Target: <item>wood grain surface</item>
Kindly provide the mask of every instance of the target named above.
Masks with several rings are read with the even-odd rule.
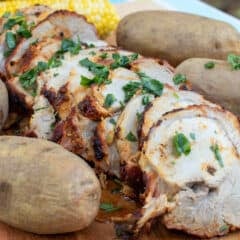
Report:
[[[114,229],[113,224],[109,223],[102,223],[95,221],[89,228],[79,232],[61,235],[52,235],[48,236],[42,235],[38,235],[24,232],[13,228],[4,224],[5,223],[0,223],[0,240],[112,240],[117,239]],[[145,234],[141,236],[139,240],[197,240],[197,237],[188,236],[184,234],[179,232],[169,231],[159,224],[159,225],[154,228],[149,234]],[[117,10],[120,16],[122,17],[132,12],[143,10],[152,10],[157,8],[161,9],[161,6],[155,4],[151,1],[147,0],[139,0],[138,3],[120,4],[117,5]],[[240,232],[236,232],[227,236],[219,238],[213,238],[220,240],[240,240]],[[108,43],[115,44],[114,34],[108,38]]]

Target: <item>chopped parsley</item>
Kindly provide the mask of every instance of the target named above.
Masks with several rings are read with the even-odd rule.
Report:
[[[137,112],[136,114],[138,122],[141,122],[143,118],[143,113],[141,113]]]
[[[222,232],[220,233],[225,232],[229,230],[229,226],[225,224],[226,225],[222,225],[219,229],[219,231]]]
[[[62,65],[62,63],[59,57],[60,56],[57,56],[56,54],[50,58],[48,62],[48,68],[56,68]]]
[[[9,18],[11,14],[10,12],[5,12],[2,16],[2,18]]]
[[[122,87],[125,94],[125,102],[128,102],[134,95],[138,90],[142,90],[143,93],[148,93],[153,94],[156,96],[161,96],[163,91],[164,85],[159,81],[155,79],[153,79],[147,76],[146,74],[142,73],[138,73],[140,80],[139,82],[131,82]],[[145,104],[147,99],[145,99]]]
[[[173,81],[175,85],[178,85],[186,82],[186,76],[182,74],[177,74],[173,77]]]
[[[91,79],[84,76],[81,76],[80,86],[81,85],[87,87],[88,87],[93,84],[95,83],[94,79]]]
[[[108,203],[101,203],[100,205],[100,209],[106,212],[112,212],[117,211],[121,209],[121,207],[117,206],[112,205],[114,204]]]
[[[137,140],[137,138],[131,131],[127,134],[126,139],[131,142],[136,142]]]
[[[104,107],[107,108],[111,107],[111,106],[116,100],[115,96],[112,94],[107,94],[107,95],[104,102]]]
[[[34,68],[29,70],[22,74],[19,78],[19,80],[21,84],[21,86],[33,96],[36,96],[36,92],[37,88],[36,80],[39,73],[37,67]]]
[[[192,133],[189,134],[191,139],[194,140],[196,139],[195,133],[190,132]]]
[[[99,85],[102,84],[109,84],[110,82],[110,80],[108,78],[109,74],[109,70],[106,66],[99,64],[95,63],[91,61],[87,58],[80,60],[79,64],[84,67],[89,68],[87,69],[95,75],[93,78],[94,79],[88,79],[88,85],[84,84],[82,84],[84,82],[83,79],[84,78],[86,83],[86,77],[82,77],[81,78],[81,85],[86,86],[90,86],[90,85],[95,83]]]
[[[101,55],[98,56],[102,59],[106,59],[108,57],[108,53],[104,52],[106,53],[102,53]]]
[[[173,147],[175,152],[177,156],[181,156],[181,154],[188,155],[191,151],[191,146],[189,141],[186,136],[182,133],[176,133],[174,137],[173,138]]]
[[[150,97],[148,95],[144,95],[142,99],[142,103],[144,106],[148,105],[150,101]]]
[[[214,154],[215,158],[218,162],[220,166],[220,167],[224,167],[224,166],[221,154],[220,153],[219,146],[216,144],[215,144],[211,146],[210,149]]]
[[[111,124],[116,125],[117,124],[115,120],[116,119],[111,118],[109,121]]]
[[[229,54],[227,58],[227,62],[231,65],[233,71],[234,70],[240,70],[240,56],[232,54]]]
[[[48,108],[48,106],[44,106],[46,107],[40,107],[35,109],[34,108],[35,112],[43,110]]]
[[[16,34],[15,34],[12,32],[8,32],[7,31],[5,40],[7,45],[7,46],[9,50],[13,50],[16,46]]]
[[[91,55],[94,56],[96,55],[96,52],[94,51],[92,51],[88,53]]]
[[[55,73],[54,72],[53,77],[57,77],[59,74],[60,73]]]
[[[112,57],[114,61],[110,66],[111,69],[115,69],[119,67],[129,67],[130,63],[134,61],[138,58],[138,54],[136,53],[133,54],[129,56],[122,55],[122,56],[118,53],[114,53],[113,52]]]
[[[123,90],[125,94],[125,102],[128,102],[140,88],[141,87],[141,83],[139,82],[129,82],[129,83],[124,86],[123,85]]]
[[[81,42],[80,41],[76,42],[71,39],[63,39],[62,41],[60,51],[59,49],[58,54],[62,54],[68,52],[69,52],[73,55],[77,55],[82,48],[81,46]]]
[[[150,93],[155,95],[156,96],[161,96],[163,91],[164,85],[159,81],[148,76],[144,73],[139,72],[138,75],[140,78],[144,92]]]
[[[215,67],[215,63],[212,61],[210,61],[204,64],[205,69],[213,69]]]
[[[94,44],[90,43],[91,44],[86,44],[87,48],[94,48],[96,46]]]
[[[5,57],[10,55],[10,54],[12,51],[16,46],[17,40],[22,37],[26,38],[30,38],[32,36],[31,31],[33,24],[28,24],[25,18],[22,14],[18,13],[17,13],[13,16],[10,15],[12,14],[7,13],[5,15],[4,13],[4,18],[7,18],[7,20],[4,25],[3,28],[5,30],[11,30],[14,26],[18,25],[19,26],[15,33],[8,31],[6,33],[5,41],[8,47],[4,54]]]

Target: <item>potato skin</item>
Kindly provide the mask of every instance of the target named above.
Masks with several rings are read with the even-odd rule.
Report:
[[[176,69],[176,73],[180,73],[186,75],[187,80],[189,81],[192,86],[192,89],[202,94],[209,100],[219,104],[225,108],[240,116],[240,70],[232,70],[230,64],[225,61],[221,60],[208,59],[200,58],[193,58],[183,61]],[[210,69],[206,69],[203,65],[211,61],[215,63],[214,68]]]
[[[117,44],[125,49],[138,52],[146,56],[157,57],[167,60],[174,66],[186,59],[196,57],[222,59],[226,59],[227,53],[233,53],[238,54],[240,50],[239,45],[239,34],[233,27],[226,23],[195,15],[171,11],[144,11],[131,14],[122,19],[117,30]]]
[[[40,234],[52,234],[70,232],[80,230],[90,225],[94,219],[98,211],[99,207],[101,191],[99,182],[92,169],[81,159],[75,155],[65,150],[60,146],[54,143],[43,140],[11,136],[0,136],[0,143],[1,148],[0,155],[0,220],[14,227],[27,231]]]
[[[9,106],[8,93],[5,85],[0,78],[0,130],[1,130],[3,125],[7,118],[8,114]]]

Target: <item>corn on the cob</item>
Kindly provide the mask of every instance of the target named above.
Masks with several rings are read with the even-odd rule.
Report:
[[[118,16],[113,6],[108,0],[80,0],[82,1],[74,0],[59,0],[61,1],[53,0],[10,0],[2,1],[0,0],[0,15],[4,14],[4,12],[13,12],[18,9],[26,7],[35,4],[42,4],[47,5],[55,9],[66,9],[70,10],[75,11],[86,16],[89,22],[93,23],[96,27],[101,37],[105,37],[107,35],[116,28],[116,26],[119,20]]]

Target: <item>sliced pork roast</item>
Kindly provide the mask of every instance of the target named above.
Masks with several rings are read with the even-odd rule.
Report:
[[[15,48],[18,42],[23,38],[27,39],[31,37],[31,31],[33,27],[49,15],[53,10],[47,6],[41,5],[35,5],[30,7],[24,8],[18,11],[14,14],[5,14],[2,18],[0,30],[0,73],[5,76],[6,75],[5,64],[8,57]]]
[[[10,56],[6,65],[10,78],[7,82],[12,96],[19,99],[22,105],[32,113],[29,125],[28,135],[54,141],[92,163],[97,173],[105,173],[116,176],[129,183],[139,193],[144,204],[131,227],[137,232],[154,218],[159,217],[167,227],[180,230],[203,237],[210,237],[224,234],[239,227],[240,223],[239,209],[240,195],[238,175],[240,171],[239,153],[240,149],[240,126],[236,117],[222,108],[207,101],[197,93],[180,90],[182,86],[174,78],[174,71],[167,63],[152,59],[145,58],[134,53],[107,46],[98,39],[94,27],[81,16],[67,11],[55,11],[33,29],[31,38],[22,39]],[[97,46],[92,48],[92,43]]]
[[[163,222],[168,228],[182,230],[201,237],[211,237],[225,234],[230,231],[235,229],[240,228],[240,211],[239,207],[240,195],[240,182],[239,178],[240,168],[240,126],[237,118],[232,114],[222,109],[205,105],[190,106],[183,109],[179,109],[165,114],[159,118],[158,123],[151,129],[147,138],[144,143],[140,160],[140,164],[141,168],[144,172],[147,183],[145,200],[145,204],[142,210],[142,215],[137,225],[138,229],[142,227],[145,223],[156,216],[160,216]]]
[[[12,53],[8,59],[6,63],[6,69],[9,76],[13,76],[18,73],[19,67],[19,62],[21,62],[24,55],[31,44],[38,42],[40,42],[46,38],[58,38],[62,39],[66,38],[70,38],[76,41],[78,40],[84,43],[88,43],[89,44],[94,43],[94,45],[105,45],[103,41],[100,41],[97,35],[95,27],[92,24],[88,23],[85,17],[76,13],[65,10],[58,10],[49,15],[49,16],[38,24],[31,32],[31,37],[27,39],[22,39]]]
[[[213,106],[217,106],[212,103],[204,99],[201,95],[194,92],[181,90],[182,91],[169,91],[165,93],[165,94],[151,102],[150,106],[146,109],[142,117],[142,118],[139,136],[140,134],[140,146],[142,146],[143,141],[146,139],[151,128],[151,127],[155,125],[159,119],[159,117],[168,112],[178,109],[184,108],[191,105],[197,105],[204,104]]]

